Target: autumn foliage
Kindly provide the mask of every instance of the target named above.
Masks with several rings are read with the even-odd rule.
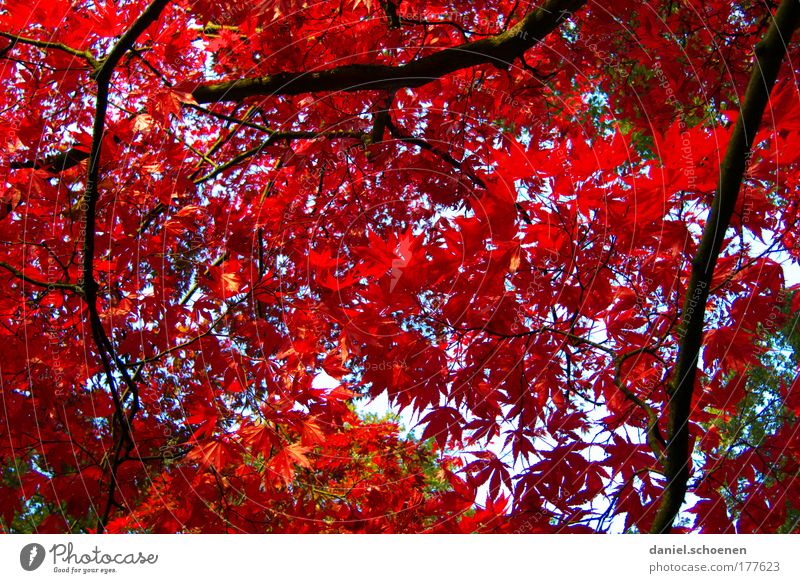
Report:
[[[0,530],[10,532],[783,532],[796,530],[800,486],[799,385],[796,359],[782,360],[781,374],[762,383],[752,379],[798,308],[800,153],[799,50],[791,38],[800,17],[796,2],[585,1],[277,0],[4,1],[0,15]],[[401,419],[364,414],[365,402],[386,397]],[[752,417],[760,432],[733,430],[731,422]]]

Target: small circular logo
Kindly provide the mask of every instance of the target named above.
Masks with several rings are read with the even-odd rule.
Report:
[[[37,543],[30,543],[23,547],[20,553],[20,563],[23,569],[27,571],[33,571],[40,567],[45,558],[45,550],[43,546]]]

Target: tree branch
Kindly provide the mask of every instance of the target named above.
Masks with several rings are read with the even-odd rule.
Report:
[[[39,287],[50,290],[55,289],[59,289],[76,293],[80,295],[84,292],[79,285],[61,282],[49,282],[35,279],[25,275],[22,271],[3,261],[0,261],[0,266],[16,277],[26,282]]]
[[[98,62],[88,50],[79,50],[62,43],[38,40],[24,37],[10,33],[0,31],[0,36],[10,40],[13,43],[21,43],[39,48],[59,50],[66,53],[86,60],[93,68],[97,68]]]
[[[390,118],[385,121],[385,124],[394,138],[402,142],[410,144],[432,153],[446,162],[450,165],[458,170],[465,171],[463,163],[455,158],[447,152],[441,150],[431,143],[424,139],[409,135],[404,132],[394,124]],[[487,185],[479,177],[475,176],[470,172],[466,171],[467,176],[477,185],[485,189]]]
[[[659,460],[662,457],[664,448],[666,444],[660,431],[658,425],[658,415],[654,408],[625,386],[624,381],[621,377],[622,366],[627,359],[646,353],[661,361],[661,358],[654,349],[647,347],[643,347],[626,353],[619,356],[614,359],[615,366],[614,383],[617,388],[626,396],[626,398],[639,407],[645,412],[648,421],[645,435],[649,446]]]
[[[97,295],[98,285],[93,275],[96,223],[96,210],[99,193],[98,187],[100,154],[108,106],[109,88],[114,68],[148,26],[156,20],[169,0],[154,0],[145,10],[116,44],[92,76],[98,85],[86,184],[81,206],[85,209],[85,225],[84,230],[82,288],[87,307],[93,338],[100,355],[115,405],[115,414],[122,433],[114,449],[113,460],[109,461],[110,475],[107,503],[102,515],[98,517],[98,532],[103,532],[113,506],[116,487],[116,472],[120,464],[123,442],[127,439],[131,448],[133,444],[130,434],[131,422],[139,407],[137,389],[117,355],[103,327],[97,306]],[[130,413],[126,415],[123,408],[126,395],[120,397],[116,390],[111,365],[112,360],[119,370],[128,389],[128,393],[133,395],[134,400]]]
[[[386,97],[382,105],[376,106],[372,131],[367,138],[368,144],[376,144],[382,142],[387,125],[387,123],[390,119],[390,113],[395,93],[394,91],[390,91]]]
[[[231,158],[224,163],[217,166],[201,177],[194,180],[194,184],[199,184],[214,178],[225,171],[237,165],[243,161],[259,153],[268,147],[281,140],[307,139],[314,139],[322,137],[329,139],[355,139],[362,140],[365,135],[363,132],[346,130],[318,131],[274,131],[264,142],[245,151]]]
[[[89,157],[87,182],[83,199],[86,220],[85,231],[83,265],[83,286],[87,301],[91,305],[96,302],[96,283],[93,276],[94,240],[98,192],[99,160],[108,104],[109,86],[113,70],[125,53],[132,47],[136,40],[152,22],[156,20],[169,0],[154,0],[116,44],[104,60],[94,76],[98,86],[92,136],[92,143]]]
[[[25,168],[38,169],[45,169],[53,174],[58,174],[67,170],[79,164],[89,157],[89,153],[74,147],[67,150],[43,159],[18,162],[12,162],[8,165],[10,169],[21,169]]]
[[[398,66],[366,64],[354,64],[311,72],[283,72],[268,76],[233,80],[199,86],[192,92],[197,104],[224,101],[238,101],[252,96],[289,95],[327,91],[394,90],[405,87],[419,87],[443,76],[459,70],[490,63],[506,70],[513,61],[538,43],[574,12],[585,4],[586,0],[547,0],[543,6],[529,13],[514,26],[504,32],[491,37],[451,47]]]
[[[765,37],[755,48],[756,59],[741,107],[740,116],[736,123],[721,167],[718,186],[692,267],[679,329],[683,333],[669,391],[670,399],[667,432],[668,440],[664,455],[664,467],[667,480],[651,530],[652,533],[669,533],[684,500],[690,475],[689,421],[699,353],[702,346],[705,311],[715,267],[737,200],[750,152],[772,89],[792,35],[800,20],[800,3],[796,0],[783,0]]]

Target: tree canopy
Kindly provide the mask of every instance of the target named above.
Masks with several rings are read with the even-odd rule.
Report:
[[[0,12],[0,391],[0,529],[9,532],[788,532],[797,530],[800,494],[799,382],[795,315],[800,311],[798,44],[791,39],[800,19],[799,2],[640,1],[294,0],[54,0],[39,3],[5,0]],[[408,434],[397,417],[365,414],[364,403],[380,397],[416,424]]]

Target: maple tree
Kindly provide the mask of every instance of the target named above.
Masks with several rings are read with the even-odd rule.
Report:
[[[622,1],[608,5],[578,0],[515,1],[343,0],[339,2],[166,0],[7,2],[0,9],[0,193],[0,396],[0,524],[4,531],[73,532],[770,532],[795,530],[800,489],[797,360],[789,360],[766,386],[762,375],[769,342],[800,306],[790,275],[798,265],[799,137],[797,2]],[[419,419],[419,438],[404,435],[397,421],[363,415],[361,402],[382,396]],[[758,439],[736,439],[735,415],[768,411]],[[755,393],[780,404],[764,409]]]

